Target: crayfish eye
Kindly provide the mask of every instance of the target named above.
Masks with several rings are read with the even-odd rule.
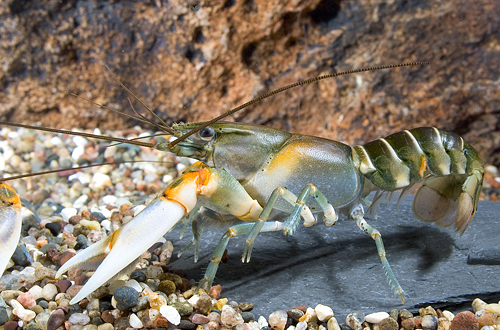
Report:
[[[205,127],[199,131],[199,136],[202,140],[206,141],[210,141],[213,137],[215,135],[215,131],[212,127],[208,126],[206,127]]]

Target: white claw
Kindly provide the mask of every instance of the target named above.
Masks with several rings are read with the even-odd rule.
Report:
[[[75,297],[71,300],[70,304],[75,304],[103,285],[119,272],[131,263],[172,228],[179,221],[185,216],[185,208],[177,202],[161,198],[157,198],[141,212],[129,222],[108,237],[93,245],[78,254],[63,265],[56,275],[58,277],[67,270],[84,262],[90,261],[94,258],[100,258],[104,255],[106,256],[95,272]]]
[[[9,261],[17,246],[20,236],[22,224],[22,220],[20,211],[21,209],[21,204],[19,198],[13,188],[3,183],[0,186],[0,266],[0,276],[2,275]]]

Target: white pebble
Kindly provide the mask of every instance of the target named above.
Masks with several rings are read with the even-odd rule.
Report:
[[[279,330],[284,330],[286,325],[288,316],[285,310],[279,310],[270,314],[268,320],[269,318],[269,324],[271,328]]]
[[[181,173],[187,166],[181,163],[178,163],[176,166],[176,170],[179,172],[177,173]]]
[[[84,194],[79,197],[73,202],[73,206],[75,209],[79,209],[85,204],[88,199],[88,195]]]
[[[300,321],[302,322],[298,322],[296,326],[296,330],[306,330],[307,328],[307,323],[304,321]]]
[[[369,314],[365,316],[365,321],[373,324],[377,324],[381,322],[383,320],[391,316],[388,313],[384,312],[377,312],[375,313]]]
[[[88,315],[81,313],[74,313],[72,314],[71,314],[68,320],[71,324],[80,325],[85,325],[89,323],[90,322],[90,318]]]
[[[128,281],[127,281],[125,285],[126,286],[134,288],[134,289],[140,293],[141,291],[142,293],[142,288],[140,284],[136,280],[132,279]]]
[[[92,179],[92,175],[90,173],[78,172],[74,174],[73,174],[68,177],[68,181],[77,180],[83,185],[89,184],[90,183]]]
[[[196,306],[197,303],[200,298],[199,295],[194,295],[187,300],[193,307]]]
[[[116,146],[110,146],[106,148],[104,152],[104,157],[107,158],[113,157],[116,153],[118,149]]]
[[[305,315],[306,314],[311,315],[311,317],[315,317],[316,315],[316,314],[315,310],[309,307],[307,307]]]
[[[107,220],[104,220],[100,223],[103,229],[104,228],[107,232],[111,231],[111,225],[112,225],[111,221],[106,219]]]
[[[350,328],[355,329],[360,329],[361,327],[361,323],[362,323],[355,314],[351,313],[349,313],[346,318],[346,323]]]
[[[74,229],[74,226],[72,224],[68,224],[66,225],[65,225],[63,230],[64,232],[68,232],[73,233]]]
[[[258,324],[259,328],[261,328],[269,326],[269,325],[266,319],[264,318],[266,317],[260,316],[258,319]]]
[[[35,312],[30,310],[26,310],[19,302],[15,300],[11,300],[9,303],[13,308],[12,313],[18,317],[24,322],[28,322],[32,320],[36,317],[36,313]]]
[[[76,215],[77,213],[77,209],[75,208],[65,208],[61,210],[60,214],[63,219],[64,222],[68,222],[69,218]]]
[[[95,173],[92,178],[92,181],[89,186],[93,189],[98,190],[99,190],[112,185],[110,177],[108,175],[100,173]]]
[[[76,146],[79,147],[85,147],[88,141],[85,137],[79,136],[73,136],[72,139]]]
[[[40,328],[41,329],[47,329],[47,327],[48,319],[50,318],[50,314],[47,312],[42,312],[35,317],[35,321],[36,323]]]
[[[34,286],[30,288],[28,292],[30,292],[34,299],[37,300],[43,296],[42,291],[43,290],[40,286],[36,285],[34,285]]]
[[[443,312],[443,316],[451,322],[455,316],[453,313],[447,310],[444,310]]]
[[[164,305],[160,307],[160,312],[162,316],[166,318],[169,322],[175,325],[179,325],[181,317],[179,313],[174,307],[166,305]]]
[[[318,304],[314,309],[319,320],[322,322],[328,321],[334,314],[332,309],[328,306],[322,305],[323,304]]]
[[[131,327],[136,328],[143,328],[143,324],[136,314],[132,313],[129,317],[129,323]]]
[[[47,300],[47,301],[51,301],[58,292],[57,287],[53,284],[49,283],[45,285],[42,290],[42,294],[43,298]]]
[[[58,146],[63,144],[63,140],[59,137],[57,136],[55,136],[51,138],[50,141],[53,145]]]
[[[474,312],[481,311],[479,310],[484,310],[487,304],[487,303],[478,298],[477,298],[473,300],[472,305],[471,303]]]
[[[221,322],[226,325],[232,327],[243,324],[245,322],[244,321],[241,315],[237,312],[229,305],[224,305],[222,309],[221,316]],[[282,329],[279,330],[283,330],[283,327]]]
[[[109,205],[115,203],[115,202],[118,198],[115,196],[111,195],[107,195],[103,197],[102,200],[104,204]]]
[[[292,325],[291,325],[285,330],[296,330],[296,327]]]
[[[340,326],[339,326],[338,322],[335,317],[332,317],[328,320],[327,325],[327,329],[330,330],[341,330]]]
[[[500,304],[496,303],[492,303],[494,304],[487,304],[484,309],[489,312],[498,314],[499,316],[500,314]]]
[[[71,155],[72,159],[77,160],[85,153],[85,151],[84,147],[76,147],[73,151]]]

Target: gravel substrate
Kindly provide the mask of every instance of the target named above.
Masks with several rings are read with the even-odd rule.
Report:
[[[128,145],[111,145],[85,138],[59,135],[29,131],[2,128],[0,132],[2,153],[0,159],[0,169],[4,176],[104,162],[128,162],[123,164],[102,166],[63,172],[8,182],[27,201],[35,206],[37,216],[24,208],[22,240],[30,257],[19,247],[14,254],[8,269],[0,279],[0,329],[99,329],[156,328],[210,330],[234,329],[243,330],[275,330],[396,329],[465,329],[500,330],[500,306],[498,302],[485,302],[475,299],[470,310],[453,315],[450,311],[435,310],[431,307],[422,308],[416,316],[404,309],[364,315],[350,313],[345,321],[336,319],[330,307],[322,305],[305,306],[299,301],[269,315],[254,315],[252,300],[235,302],[223,296],[223,288],[216,284],[206,292],[202,290],[195,294],[196,279],[185,278],[182,270],[170,269],[168,263],[175,247],[170,241],[163,240],[143,254],[136,268],[131,274],[115,279],[75,305],[68,304],[92,274],[80,268],[71,269],[62,279],[55,279],[56,270],[80,250],[110,234],[139,212],[192,161],[166,153]],[[497,168],[488,165],[483,198],[498,199],[500,188]],[[113,132],[114,136],[135,137],[154,133],[135,128],[124,132]],[[163,142],[163,138],[155,138],[156,142]]]

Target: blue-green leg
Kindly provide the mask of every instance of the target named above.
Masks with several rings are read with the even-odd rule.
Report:
[[[279,187],[274,190],[266,205],[260,215],[258,220],[254,224],[252,229],[245,242],[245,245],[242,257],[242,262],[249,262],[250,260],[252,250],[255,240],[257,236],[261,231],[265,223],[268,219],[271,212],[275,204],[278,197],[284,194],[285,189]]]
[[[245,235],[249,234],[254,227],[255,223],[246,223],[233,226],[229,228],[220,240],[213,254],[209,265],[205,273],[204,278],[200,282],[197,288],[197,290],[203,287],[210,288],[212,284],[219,265],[222,257],[227,246],[229,239],[241,235]],[[273,221],[269,222],[265,222],[261,227],[260,232],[279,231],[283,229],[283,223],[278,221]]]
[[[381,260],[384,271],[389,284],[393,292],[401,297],[403,305],[405,301],[404,292],[396,278],[386,257],[386,253],[380,232],[375,228],[367,223],[363,217],[364,213],[362,206],[358,205],[353,208],[351,212],[351,218],[354,219],[359,228],[374,239],[376,244],[378,254]]]
[[[292,204],[294,204],[294,208],[287,221],[285,222],[283,232],[286,235],[293,235],[298,226],[299,222],[299,214],[307,207],[305,204],[310,194],[318,203],[322,209],[325,215],[325,225],[331,225],[335,224],[337,220],[337,216],[331,204],[327,200],[323,193],[317,189],[314,185],[310,184],[303,189],[298,197]],[[306,220],[304,223],[305,226],[310,226],[314,224],[314,221],[310,222]]]
[[[324,223],[328,226],[335,224],[338,218],[332,205],[327,200],[323,193],[317,189],[314,185],[307,185],[303,190],[299,198],[286,188],[279,187],[274,190],[266,205],[260,215],[258,220],[255,224],[246,241],[244,251],[242,257],[242,262],[249,262],[254,242],[263,225],[268,219],[271,212],[279,196],[283,197],[287,201],[295,207],[285,224],[284,234],[292,235],[299,223],[300,215],[304,220],[304,226],[308,227],[314,225],[316,221],[310,210],[305,204],[305,202],[310,194],[316,200],[324,212],[325,218]]]

